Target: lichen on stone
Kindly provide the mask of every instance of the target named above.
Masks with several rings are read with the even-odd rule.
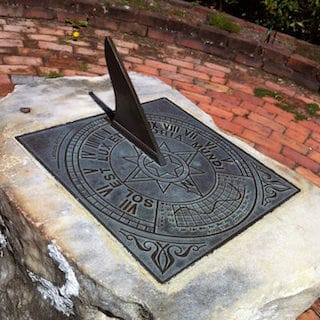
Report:
[[[61,253],[58,248],[55,244],[48,244],[48,253],[51,258],[57,263],[58,267],[65,275],[65,283],[60,287],[56,286],[50,281],[28,270],[28,274],[31,280],[38,283],[37,289],[40,293],[43,299],[50,302],[51,305],[59,311],[63,313],[68,316],[74,314],[73,309],[73,304],[72,297],[77,297],[79,294],[79,284],[77,280],[74,272],[72,268],[68,262],[65,258]]]
[[[3,250],[7,245],[7,241],[5,235],[3,235],[0,231],[0,257],[3,257]]]

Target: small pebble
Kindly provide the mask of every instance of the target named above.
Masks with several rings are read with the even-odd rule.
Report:
[[[25,113],[30,113],[31,112],[31,108],[27,107],[21,107],[20,110],[20,112]]]

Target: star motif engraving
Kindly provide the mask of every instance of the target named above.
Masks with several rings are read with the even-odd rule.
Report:
[[[184,189],[186,193],[188,191],[201,197],[202,194],[198,185],[193,178],[194,175],[200,175],[205,174],[205,172],[196,167],[193,162],[198,152],[196,151],[181,151],[173,153],[164,141],[160,146],[160,150],[163,154],[166,161],[165,165],[161,166],[154,161],[143,154],[138,148],[134,147],[135,155],[133,156],[125,156],[124,158],[128,161],[136,165],[135,169],[133,170],[125,180],[125,182],[139,182],[143,181],[154,182],[164,195],[170,188]]]

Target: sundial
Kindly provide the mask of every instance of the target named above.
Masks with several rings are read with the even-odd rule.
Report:
[[[101,114],[17,137],[18,141],[112,234],[158,281],[164,282],[232,238],[297,193],[299,189],[225,138],[193,117],[167,98],[158,99],[141,104],[113,44],[111,38],[105,40],[106,61],[115,94],[116,110],[112,110],[93,93],[89,93],[105,112]]]

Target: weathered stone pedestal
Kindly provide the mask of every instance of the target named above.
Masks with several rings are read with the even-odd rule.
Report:
[[[0,307],[0,319],[62,319],[66,318],[83,319],[137,319],[185,320],[226,319],[230,320],[293,319],[320,295],[320,234],[320,190],[301,177],[279,164],[267,158],[235,138],[227,138],[298,187],[301,191],[262,219],[212,253],[204,257],[162,285],[49,173],[14,137],[27,133],[54,126],[101,113],[99,108],[87,94],[92,90],[111,106],[114,98],[109,79],[103,78],[63,78],[55,80],[40,79],[30,84],[16,87],[14,92],[0,101],[0,250],[0,293],[7,304],[10,300],[19,301],[14,316]],[[206,124],[218,131],[209,117],[177,92],[154,78],[132,74],[132,80],[142,102],[164,97],[168,98]],[[19,294],[14,293],[20,286],[13,282],[18,273],[23,284]],[[22,113],[19,108],[31,108],[29,113]]]

